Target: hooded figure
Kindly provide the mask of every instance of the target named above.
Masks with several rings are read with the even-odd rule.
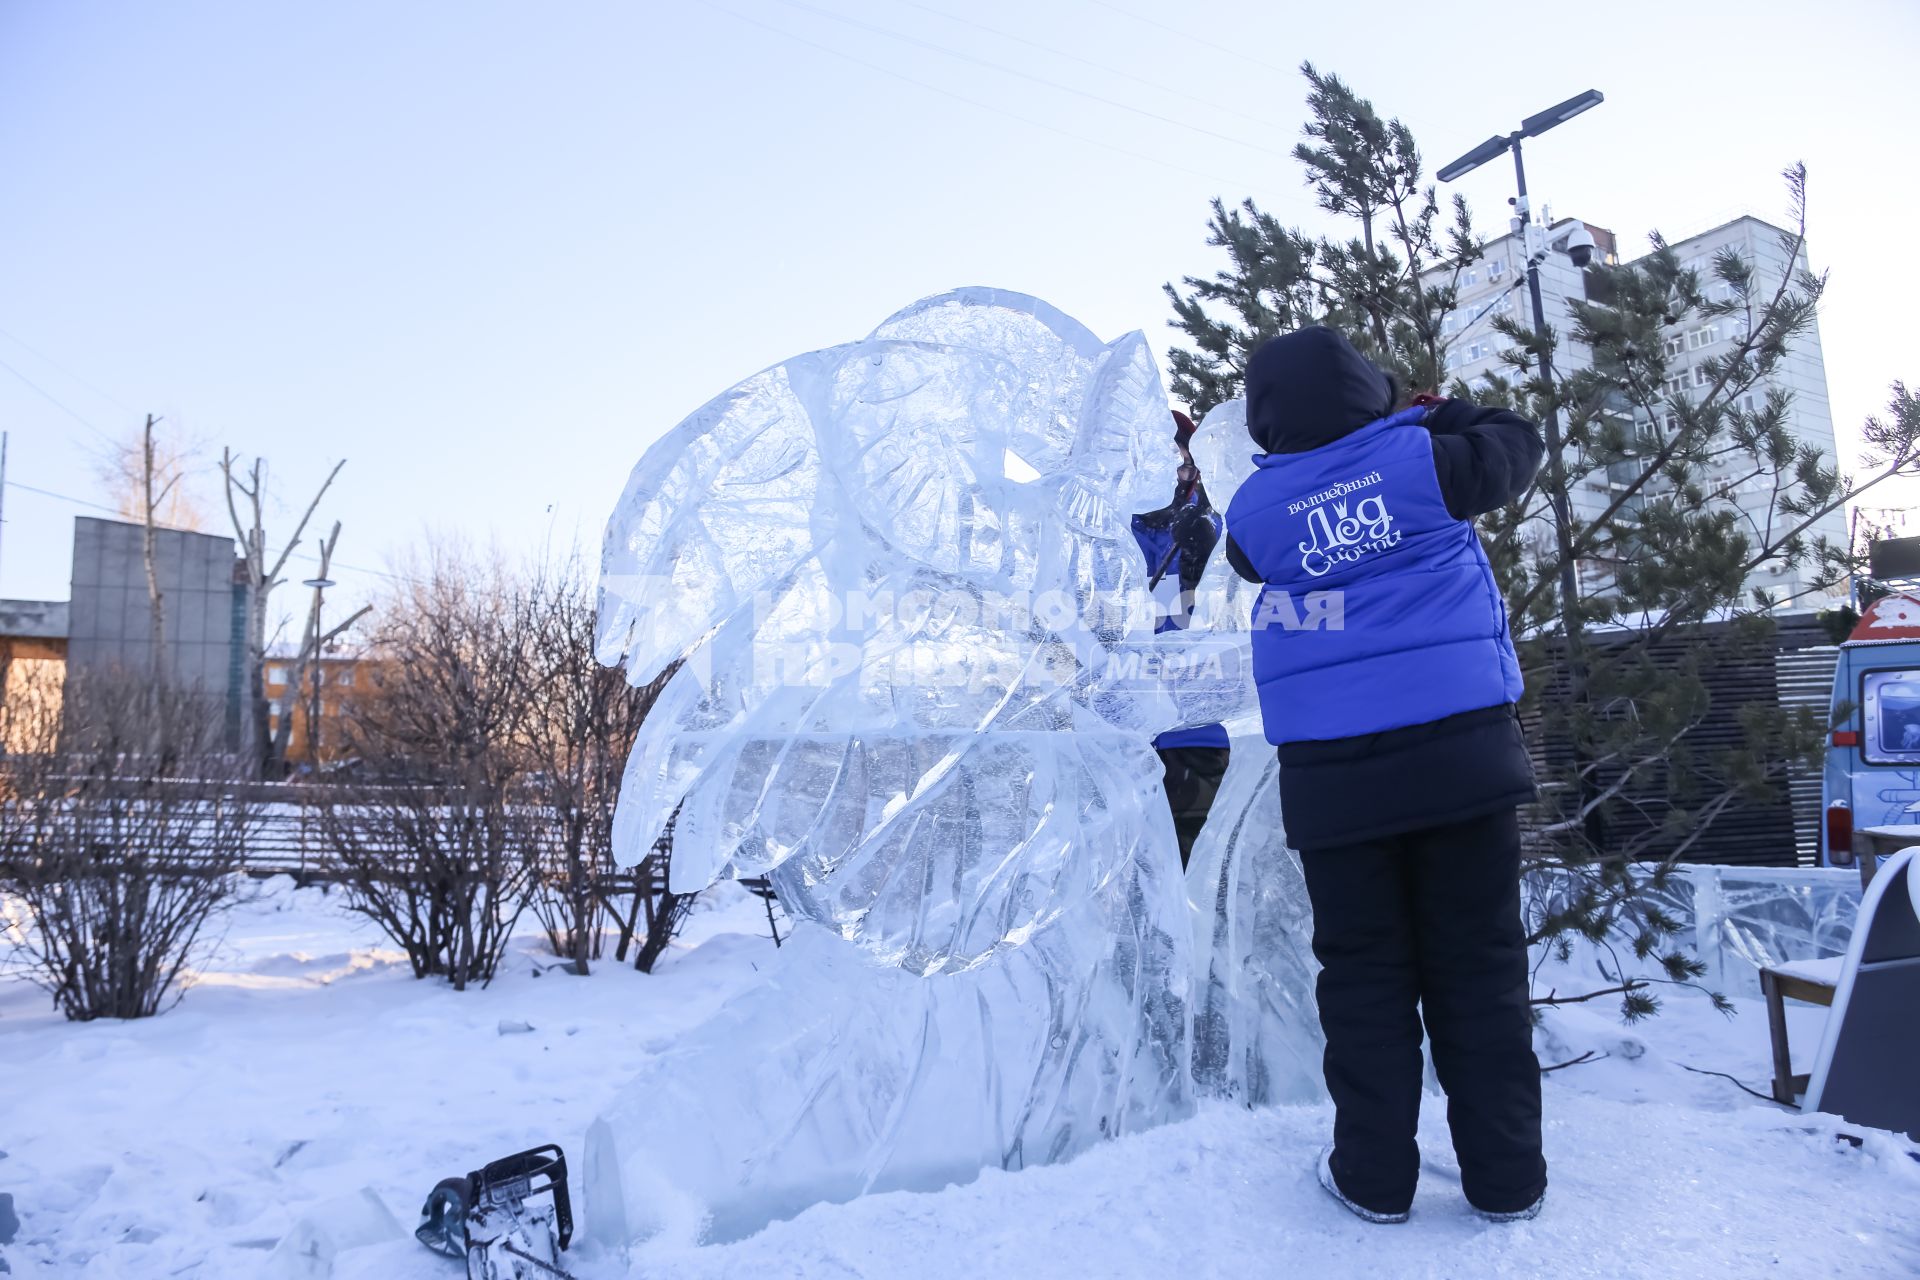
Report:
[[[1278,747],[1280,793],[1289,842],[1299,849],[1313,911],[1327,1085],[1336,1107],[1334,1144],[1321,1157],[1322,1185],[1369,1221],[1406,1219],[1419,1173],[1415,1135],[1422,1075],[1420,1021],[1424,1018],[1470,1205],[1492,1219],[1534,1216],[1544,1196],[1538,1069],[1531,1047],[1526,952],[1520,915],[1518,806],[1534,798],[1534,782],[1514,706],[1523,689],[1500,592],[1472,521],[1525,493],[1544,453],[1535,426],[1510,412],[1427,398],[1398,411],[1395,384],[1334,330],[1314,327],[1271,340],[1252,356],[1245,381],[1249,433],[1261,454],[1227,510],[1229,563],[1246,579],[1265,584],[1252,617],[1254,666],[1267,738]]]
[[[1262,454],[1227,512],[1229,562],[1243,578],[1268,585],[1255,612],[1255,666],[1268,740],[1280,748],[1283,807],[1294,845],[1341,843],[1469,817],[1533,800],[1533,776],[1511,706],[1523,692],[1500,594],[1470,521],[1515,500],[1529,485],[1544,453],[1536,427],[1513,413],[1458,401],[1418,404],[1394,413],[1394,382],[1331,328],[1314,327],[1271,340],[1251,357],[1246,382],[1248,433]]]

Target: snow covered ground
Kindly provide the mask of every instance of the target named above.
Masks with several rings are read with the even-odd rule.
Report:
[[[529,932],[491,988],[463,993],[411,979],[403,958],[329,896],[277,881],[234,913],[222,945],[178,1008],[142,1023],[67,1025],[22,981],[0,978],[0,1191],[12,1192],[22,1226],[0,1253],[17,1277],[263,1277],[273,1244],[320,1201],[370,1187],[409,1232],[423,1194],[441,1177],[544,1140],[578,1151],[588,1121],[642,1058],[749,981],[772,951],[759,902],[733,892],[693,919],[686,938],[651,978],[609,963],[587,980],[561,973]],[[1768,1059],[1764,1011],[1749,1004],[1729,1023],[1697,996],[1673,995],[1653,1022],[1623,1029],[1603,1002],[1551,1011],[1537,1041],[1543,1063],[1597,1057],[1547,1075],[1549,1207],[1535,1223],[1492,1228],[1466,1213],[1447,1156],[1441,1101],[1425,1117],[1427,1165],[1411,1225],[1369,1228],[1323,1197],[1309,1171],[1330,1122],[1324,1108],[1247,1111],[1212,1105],[1190,1121],[1109,1144],[1068,1165],[1001,1173],[934,1195],[891,1194],[813,1210],[728,1247],[659,1238],[633,1259],[631,1277],[958,1277],[1207,1276],[1845,1277],[1920,1276],[1920,1168],[1910,1143],[1877,1133],[1852,1146],[1835,1120],[1791,1114],[1681,1065],[1729,1073],[1764,1090]],[[342,1254],[340,1280],[451,1280],[461,1269],[403,1239]],[[1792,1010],[1798,1053],[1812,1053],[1824,1010]],[[620,1267],[581,1258],[582,1276],[617,1277]]]

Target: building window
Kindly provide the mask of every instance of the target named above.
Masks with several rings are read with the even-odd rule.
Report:
[[[1681,430],[1682,422],[1679,414],[1670,411],[1663,417],[1663,423],[1667,433],[1676,434]]]
[[[1507,314],[1511,312],[1513,304],[1512,293],[1507,293],[1501,295],[1492,305],[1490,309],[1494,314]]]
[[[1672,396],[1680,396],[1685,392],[1689,384],[1688,375],[1683,371],[1670,377],[1665,381],[1664,386],[1667,393]]]
[[[349,668],[343,668],[335,671],[332,681],[334,685],[341,687],[353,687],[355,680],[355,672]]]
[[[1497,258],[1488,260],[1487,267],[1487,274],[1489,282],[1496,282],[1501,279],[1505,269],[1505,261]]]
[[[1686,345],[1688,350],[1698,350],[1713,344],[1719,339],[1714,326],[1708,325],[1691,331],[1686,336]]]
[[[278,683],[283,684],[287,681],[288,671],[286,666],[282,664],[268,664],[265,669],[265,680],[269,683]]]
[[[1695,366],[1692,372],[1692,384],[1696,387],[1706,387],[1711,385],[1716,381],[1716,377],[1708,365]]]
[[[1679,335],[1674,335],[1665,339],[1663,346],[1663,351],[1666,356],[1673,357],[1683,354],[1685,347],[1685,340]]]
[[[1443,318],[1441,329],[1443,334],[1451,334],[1455,332],[1458,326],[1459,318],[1456,313],[1450,313]]]
[[[1477,285],[1479,277],[1478,268],[1468,268],[1465,272],[1463,278],[1463,283],[1468,286],[1472,286]]]

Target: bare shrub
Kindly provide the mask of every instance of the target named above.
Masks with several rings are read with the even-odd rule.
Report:
[[[625,871],[613,863],[612,828],[621,777],[641,722],[671,672],[639,690],[594,660],[596,583],[578,555],[527,574],[439,545],[379,610],[366,677],[347,706],[346,732],[354,782],[322,789],[321,828],[351,902],[407,951],[417,975],[444,974],[458,987],[489,979],[520,913],[531,908],[555,953],[584,975],[614,933],[617,958],[648,971],[676,932],[692,897],[666,891],[667,834],[640,866]]]
[[[10,962],[45,990],[68,1019],[151,1017],[177,1001],[212,920],[228,904],[259,807],[233,789],[236,761],[221,749],[222,707],[198,691],[157,683],[144,673],[112,672],[70,676],[61,695],[10,688],[3,707],[5,756],[0,756],[0,896],[7,900],[0,932],[10,944]]]
[[[372,661],[344,719],[351,752],[358,760],[356,781],[322,790],[320,826],[352,908],[371,919],[408,953],[415,976],[444,975],[456,989],[490,981],[536,881],[535,847],[540,837],[541,807],[529,797],[527,739],[537,684],[524,589],[501,564],[479,562],[456,548],[437,546],[380,608]]]
[[[526,621],[539,682],[527,735],[531,787],[545,813],[546,838],[540,856],[540,890],[532,903],[556,954],[572,961],[575,972],[584,975],[603,952],[603,925],[623,879],[614,867],[611,841],[614,810],[627,756],[658,685],[638,690],[628,685],[619,671],[601,666],[594,660],[595,584],[577,554],[540,574],[526,595]]]

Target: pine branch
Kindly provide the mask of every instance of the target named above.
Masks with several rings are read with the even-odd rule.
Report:
[[[1594,1050],[1590,1050],[1573,1059],[1539,1069],[1542,1075],[1569,1067],[1606,1059],[1610,1057],[1610,1053]]]
[[[1557,997],[1557,989],[1549,992],[1549,996],[1533,998],[1530,1003],[1537,1006],[1550,1006],[1576,1004],[1609,995],[1633,993],[1642,989],[1648,984],[1646,979],[1629,979],[1620,985],[1604,988],[1578,996],[1566,997]]]

